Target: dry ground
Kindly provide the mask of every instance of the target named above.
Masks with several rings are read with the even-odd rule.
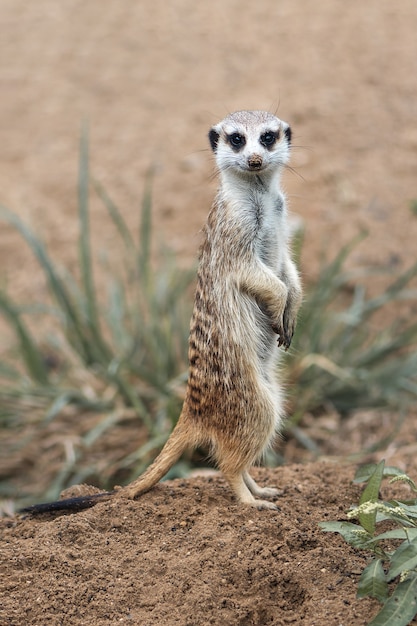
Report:
[[[294,127],[293,173],[286,173],[285,183],[293,211],[302,217],[306,231],[302,270],[305,281],[313,280],[322,250],[334,253],[360,229],[367,228],[370,234],[351,259],[357,266],[408,267],[416,257],[417,221],[411,210],[416,190],[417,124],[417,5],[415,0],[323,1],[262,0],[256,3],[221,0],[196,3],[189,0],[139,2],[56,0],[0,0],[0,203],[14,210],[41,233],[55,257],[73,267],[76,257],[76,185],[79,131],[83,119],[90,123],[92,171],[114,197],[132,228],[136,228],[145,172],[156,166],[154,193],[155,225],[159,238],[169,242],[186,264],[195,257],[200,229],[215,190],[206,135],[208,128],[228,111],[243,108],[272,108]],[[292,624],[350,626],[367,624],[377,603],[355,600],[356,581],[365,561],[335,537],[322,534],[316,526],[321,519],[343,519],[344,511],[358,498],[358,488],[350,486],[353,467],[315,463],[304,466],[292,465],[259,475],[284,486],[280,514],[240,510],[221,479],[196,479],[162,485],[138,502],[117,508],[105,503],[78,515],[32,520],[16,519],[2,522],[5,574],[1,576],[1,623],[14,625],[131,623],[145,625],[237,625]],[[45,283],[15,232],[2,224],[0,252],[3,279],[20,298],[45,297]],[[358,415],[347,425],[334,419],[321,425],[326,454],[351,456],[388,429],[398,416],[385,415],[380,425],[373,416]],[[410,414],[396,440],[380,453],[415,475],[416,430],[414,416]],[[92,200],[95,243],[104,250],[112,247],[112,229],[103,217],[103,208]],[[36,481],[37,464],[26,474],[27,466],[16,461],[15,474]],[[307,460],[289,441],[284,450],[287,460]],[[6,348],[12,340],[1,325],[0,342]],[[104,286],[105,276],[98,274],[98,283]]]
[[[122,504],[102,503],[91,510],[54,519],[46,515],[36,520],[3,520],[1,549],[8,566],[0,612],[0,623],[29,625],[60,624],[93,626],[121,623],[158,626],[259,625],[307,624],[311,626],[365,624],[377,607],[377,602],[355,600],[357,579],[366,563],[365,557],[346,546],[338,537],[323,533],[318,527],[319,521],[344,518],[344,511],[358,498],[359,488],[350,486],[353,469],[318,462],[312,465],[283,467],[268,474],[265,470],[259,472],[263,482],[267,476],[284,488],[279,503],[282,511],[275,513],[244,509],[231,501],[230,491],[223,480],[203,478],[168,482],[159,486],[140,501]]]

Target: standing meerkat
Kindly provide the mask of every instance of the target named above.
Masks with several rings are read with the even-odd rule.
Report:
[[[187,448],[206,447],[241,503],[261,509],[277,509],[276,505],[267,499],[278,495],[278,489],[258,486],[249,473],[251,466],[264,455],[280,429],[283,417],[283,394],[277,378],[278,347],[290,348],[302,295],[299,277],[290,255],[286,202],[280,184],[280,174],[290,159],[291,129],[287,123],[265,111],[239,111],[229,115],[210,130],[209,139],[220,178],[220,186],[203,230],[194,306],[190,327],[189,348],[189,375],[185,401],[177,424],[159,456],[143,474],[127,486],[118,490],[29,507],[27,511],[37,512],[88,507],[105,498],[136,498],[150,489],[165,475]]]

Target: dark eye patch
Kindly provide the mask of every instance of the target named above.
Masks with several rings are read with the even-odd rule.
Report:
[[[259,140],[261,144],[262,145],[267,148],[271,148],[276,142],[279,136],[279,130],[278,132],[272,131],[266,131],[261,135]]]
[[[230,144],[235,151],[238,151],[243,148],[246,143],[246,138],[241,134],[236,132],[231,134],[227,137]]]

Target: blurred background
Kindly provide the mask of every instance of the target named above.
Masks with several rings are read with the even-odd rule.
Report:
[[[217,186],[207,136],[209,128],[229,112],[240,109],[268,109],[291,124],[293,131],[292,168],[283,179],[292,212],[303,220],[302,274],[305,284],[316,282],[323,253],[331,259],[362,229],[370,234],[352,253],[348,263],[355,267],[405,270],[415,261],[417,233],[417,4],[414,0],[322,1],[264,0],[257,3],[238,0],[128,2],[124,0],[38,0],[35,4],[20,0],[0,0],[0,203],[16,214],[43,239],[54,259],[77,275],[79,224],[77,218],[77,184],[82,124],[88,124],[91,173],[108,191],[132,233],[139,228],[147,172],[153,168],[152,201],[153,236],[175,251],[179,265],[190,268],[196,259],[200,231]],[[15,228],[2,222],[0,233],[1,282],[17,300],[47,299],[46,275],[34,265],[32,254]],[[117,249],[114,227],[97,195],[90,197],[91,239],[98,254]],[[3,319],[0,326],[0,342],[7,351],[15,340]],[[98,265],[95,278],[98,291],[106,288],[107,273]],[[6,469],[7,477],[22,465],[16,456],[14,470]]]
[[[47,242],[62,256],[69,255],[75,228],[73,221],[79,137],[82,120],[89,120],[93,173],[109,188],[133,224],[146,170],[155,163],[158,174],[153,194],[157,228],[179,253],[193,259],[198,245],[198,233],[210,205],[216,184],[210,177],[213,169],[206,136],[210,126],[232,110],[258,108],[274,111],[293,126],[294,142],[292,165],[298,174],[287,173],[285,183],[293,210],[304,218],[309,239],[304,253],[310,258],[325,245],[339,246],[362,226],[372,230],[371,250],[363,251],[365,262],[415,251],[417,220],[410,220],[410,202],[416,197],[417,113],[417,8],[414,0],[403,0],[395,5],[388,0],[371,0],[367,2],[266,0],[256,3],[227,0],[196,3],[186,0],[144,2],[44,0],[29,4],[21,0],[1,0],[0,87],[0,201],[35,225]],[[13,234],[2,232],[2,266],[20,285],[33,288],[34,275],[29,279]],[[97,227],[104,242],[108,235],[99,219]]]

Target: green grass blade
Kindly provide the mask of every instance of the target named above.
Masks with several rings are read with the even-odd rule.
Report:
[[[5,292],[0,291],[0,309],[4,314],[13,328],[18,338],[20,346],[20,352],[26,367],[28,373],[34,381],[42,385],[48,385],[48,373],[43,356],[32,337],[29,330],[23,321],[17,308],[11,301]]]
[[[52,403],[49,407],[44,417],[44,424],[56,419],[66,406],[73,405],[78,406],[81,410],[96,411],[102,412],[112,408],[112,403],[101,398],[102,397],[92,398],[88,398],[80,391],[76,389],[65,389],[67,390],[58,389]]]
[[[66,331],[70,343],[74,343],[77,350],[82,356],[85,363],[95,363],[94,347],[84,335],[79,311],[70,296],[63,282],[60,278],[48,254],[44,245],[25,224],[21,221],[19,217],[4,207],[0,207],[0,217],[16,228],[19,233],[24,239],[32,251],[44,273],[49,285],[50,292],[57,302],[59,310],[63,317],[67,326]]]
[[[358,235],[350,242],[344,246],[333,260],[329,263],[323,264],[314,292],[312,296],[313,305],[310,309],[314,315],[318,307],[322,308],[330,302],[331,302],[337,289],[348,283],[349,279],[348,274],[342,271],[343,266],[353,249],[366,237],[366,233],[363,232]]]
[[[89,198],[89,160],[88,129],[83,127],[80,140],[80,153],[78,183],[78,210],[80,229],[79,242],[80,265],[82,280],[87,301],[88,317],[90,323],[94,324],[98,318],[92,269],[90,242]]]
[[[122,281],[113,278],[110,282],[108,289],[107,300],[107,304],[105,314],[107,327],[111,334],[112,342],[117,348],[117,352],[123,354],[129,353],[132,347],[132,337],[125,323],[128,316],[129,310],[128,304],[126,298],[127,295]]]
[[[110,197],[107,192],[99,182],[92,178],[92,182],[94,189],[106,208],[115,226],[117,231],[121,237],[123,242],[130,253],[136,253],[136,245],[124,219],[117,206]]]
[[[395,300],[409,283],[417,274],[417,262],[397,278],[386,288],[382,294],[368,301],[366,305],[365,310],[367,315],[382,307],[386,304]]]
[[[372,346],[362,352],[362,354],[358,355],[357,366],[369,368],[372,365],[385,362],[392,355],[405,348],[408,348],[417,338],[417,324],[413,324],[402,331],[396,333],[393,337],[390,333],[390,336],[379,341],[376,339]]]
[[[149,286],[149,280],[151,249],[150,245],[151,243],[152,219],[151,206],[152,208],[152,189],[153,175],[152,171],[149,171],[145,182],[145,189],[142,201],[140,226],[139,233],[139,246],[138,265],[139,275],[143,282],[143,286],[147,293]]]
[[[98,424],[87,433],[83,437],[83,444],[88,447],[92,446],[96,440],[100,438],[108,429],[114,427],[120,420],[123,414],[120,410],[116,410],[107,414]]]
[[[148,410],[134,387],[129,383],[125,377],[117,372],[108,375],[109,379],[113,381],[127,406],[133,407],[138,415],[149,429],[152,429],[153,423]]]
[[[102,336],[100,329],[100,320],[96,298],[96,291],[94,283],[92,261],[90,238],[89,190],[89,148],[88,129],[84,127],[81,134],[80,145],[80,154],[78,188],[78,209],[80,230],[79,239],[79,247],[81,278],[85,297],[88,325],[95,347],[95,354],[103,364],[111,358],[111,353]]]
[[[292,349],[288,357],[288,369],[290,385],[295,391],[293,397],[293,413],[296,417],[308,412],[322,411],[326,405],[331,405],[344,416],[359,407],[377,408],[386,406],[397,410],[417,394],[417,356],[415,348],[417,344],[417,323],[402,327],[396,322],[378,334],[373,333],[369,323],[370,315],[380,307],[408,296],[415,299],[415,292],[404,290],[417,271],[417,266],[412,267],[394,281],[389,288],[387,299],[385,289],[380,300],[375,299],[370,306],[363,287],[352,284],[352,272],[348,273],[343,270],[343,264],[355,243],[355,240],[321,271],[318,281],[311,292],[306,295]],[[342,306],[347,296],[352,298],[347,308]],[[341,301],[340,311],[334,302]]]

